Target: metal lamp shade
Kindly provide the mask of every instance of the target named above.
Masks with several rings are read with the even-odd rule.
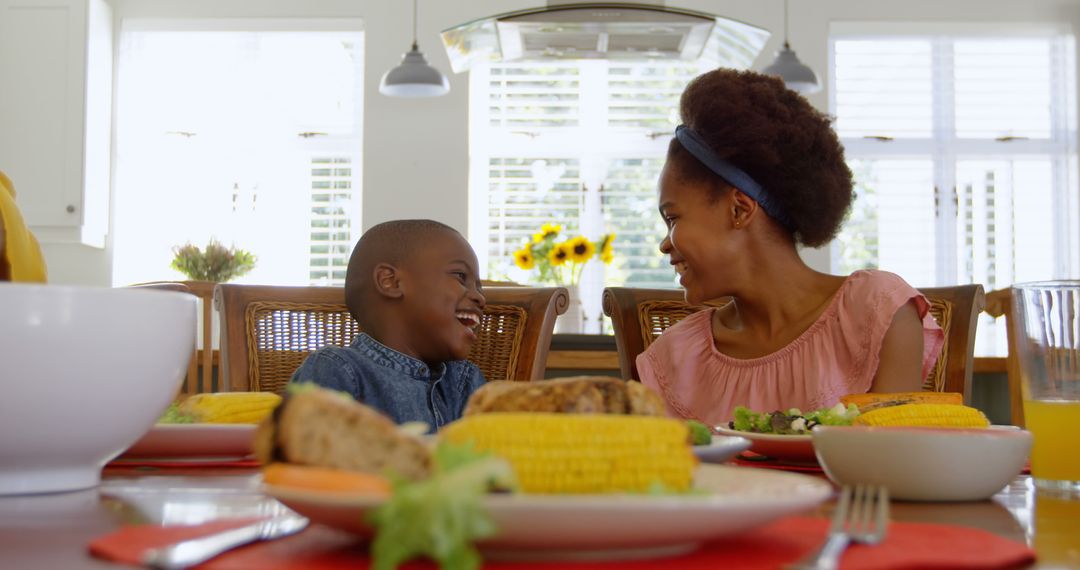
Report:
[[[816,75],[812,69],[801,62],[785,41],[784,47],[778,52],[775,61],[763,70],[763,73],[781,78],[787,87],[801,94],[808,94],[817,92],[821,90],[821,85]]]
[[[439,71],[427,63],[425,58],[414,43],[411,50],[404,55],[401,63],[384,74],[381,80],[379,90],[383,95],[398,97],[432,97],[444,95],[449,92],[449,86],[448,79]]]

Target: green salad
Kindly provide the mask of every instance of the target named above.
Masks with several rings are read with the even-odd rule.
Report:
[[[712,431],[704,424],[695,420],[687,420],[688,427],[690,432],[691,441],[692,445],[709,445],[712,441]]]
[[[838,402],[835,406],[805,413],[797,408],[791,408],[786,411],[756,412],[742,406],[735,407],[735,419],[729,423],[729,427],[735,430],[759,433],[789,435],[800,435],[809,434],[811,429],[818,425],[850,425],[859,414],[858,408],[853,404],[846,406]]]

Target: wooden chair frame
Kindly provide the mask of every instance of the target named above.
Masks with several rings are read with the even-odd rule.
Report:
[[[267,380],[259,377],[255,341],[256,315],[277,308],[294,311],[315,311],[340,316],[340,326],[358,328],[345,306],[344,289],[340,287],[288,287],[232,284],[220,284],[215,288],[214,303],[220,314],[222,388],[232,391],[258,391],[268,388]],[[485,339],[505,334],[513,335],[500,340],[495,356],[500,362],[476,362],[486,374],[487,379],[503,379],[521,381],[539,380],[543,377],[555,319],[567,310],[569,299],[566,288],[488,287],[483,290],[487,301],[475,351]],[[504,377],[488,377],[487,371],[505,366]],[[273,389],[277,390],[289,379],[274,379]]]
[[[202,313],[201,318],[201,332],[202,350],[196,347],[195,354],[190,362],[183,393],[194,394],[213,391],[213,378],[214,358],[213,337],[214,289],[217,283],[209,281],[188,280],[179,282],[167,282],[163,281],[143,283],[134,286],[183,291],[194,295],[201,300]],[[199,371],[200,367],[202,371],[201,380]]]
[[[667,328],[693,313],[712,306],[721,306],[727,303],[727,299],[709,303],[707,306],[691,306],[686,303],[684,291],[680,289],[655,289],[616,287],[608,287],[603,290],[602,306],[604,313],[612,320],[621,374],[626,379],[640,380],[636,365],[636,358],[642,352]],[[660,326],[651,326],[650,317],[655,315],[661,322]]]
[[[181,393],[192,394],[201,392],[200,388],[198,362],[199,350],[197,344],[188,364],[185,382],[181,389]],[[180,282],[156,281],[135,284],[127,286],[133,288],[149,289],[180,292],[200,296],[198,292],[192,289],[188,284],[193,282]],[[204,299],[204,335],[205,341],[203,346],[209,346],[208,328],[209,318],[205,318],[208,314],[209,302]],[[211,369],[208,365],[205,369],[208,379]]]
[[[986,304],[985,292],[980,284],[967,284],[948,287],[919,288],[919,291],[931,302],[931,312],[945,331],[945,343],[941,353],[945,355],[944,360],[940,359],[929,377],[941,379],[932,387],[937,391],[962,393],[965,404],[970,404],[974,361],[974,347],[978,318]],[[965,347],[959,351],[955,347]]]
[[[693,307],[685,304],[683,290],[625,288],[609,287],[603,292],[603,307],[605,314],[612,319],[621,372],[624,377],[639,380],[635,359],[665,329],[690,314],[708,307]],[[928,379],[927,386],[939,391],[958,392],[962,394],[965,402],[970,402],[974,341],[978,316],[985,304],[985,297],[981,284],[919,289],[931,303],[931,312],[940,324],[943,320],[946,340],[942,350],[946,357],[938,362]],[[708,303],[714,306],[721,306],[728,301],[724,299]],[[658,313],[669,313],[671,317],[658,317]],[[967,347],[959,351],[954,347]]]

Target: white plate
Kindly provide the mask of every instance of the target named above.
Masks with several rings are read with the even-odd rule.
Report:
[[[716,426],[715,431],[721,435],[745,437],[751,441],[750,450],[756,453],[780,460],[794,462],[817,463],[811,435],[788,435],[753,433]]]
[[[607,495],[489,495],[484,502],[498,529],[495,536],[478,544],[486,556],[524,560],[553,559],[622,559],[672,555],[690,551],[702,542],[755,528],[782,516],[813,508],[831,496],[832,486],[821,478],[777,471],[713,465],[699,465],[695,477],[695,487],[703,492],[697,494],[656,496],[615,494]],[[381,503],[381,499],[345,494],[292,489],[263,485],[264,492],[315,522],[363,536],[370,536],[371,530],[364,522],[367,512]]]
[[[693,446],[693,451],[700,461],[707,463],[724,463],[740,452],[745,450],[750,447],[752,442],[748,439],[740,436],[725,436],[713,435],[711,444]]]
[[[194,423],[192,424],[157,424],[140,439],[121,455],[121,458],[144,457],[172,458],[177,457],[243,457],[253,453],[253,442],[256,424],[230,424]]]

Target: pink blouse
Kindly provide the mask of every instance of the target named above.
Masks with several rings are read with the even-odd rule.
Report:
[[[914,298],[923,327],[924,347],[922,358],[923,378],[931,371],[944,341],[944,333],[930,314],[928,300],[897,275],[882,271],[867,270],[854,272],[846,279],[825,310],[813,324],[789,345],[769,355],[750,359],[733,358],[718,351],[714,345],[711,325],[714,309],[704,310],[689,316],[666,331],[636,359],[637,367],[642,382],[664,397],[670,415],[717,425],[731,420],[735,406],[742,405],[757,411],[772,411],[795,407],[806,411],[834,405],[843,394],[868,392],[877,371],[883,339],[898,309]]]

